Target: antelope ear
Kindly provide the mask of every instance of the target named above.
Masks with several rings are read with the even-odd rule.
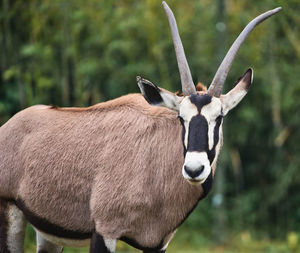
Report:
[[[173,110],[178,111],[179,109],[179,104],[182,98],[177,96],[174,94],[164,89],[157,87],[156,85],[149,81],[140,77],[141,76],[137,76],[137,83],[140,89],[142,94],[149,104],[156,106],[159,106],[166,107]]]
[[[243,76],[239,78],[234,87],[225,95],[221,95],[220,98],[222,103],[223,109],[223,114],[224,116],[233,108],[240,102],[247,93],[252,83],[253,77],[253,71],[250,67],[244,74]]]

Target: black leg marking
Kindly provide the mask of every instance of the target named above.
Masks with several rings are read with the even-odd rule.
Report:
[[[90,248],[90,253],[113,253],[109,251],[106,246],[104,240],[102,236],[95,232],[94,232],[92,236]]]
[[[8,247],[7,244],[7,240],[8,222],[7,212],[8,210],[8,203],[0,200],[0,253],[9,253]]]

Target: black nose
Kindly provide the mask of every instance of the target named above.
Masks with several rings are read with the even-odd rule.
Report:
[[[184,166],[184,169],[188,176],[192,177],[190,178],[195,178],[199,176],[204,170],[205,167],[202,164],[200,167],[196,169],[192,169],[187,166]]]

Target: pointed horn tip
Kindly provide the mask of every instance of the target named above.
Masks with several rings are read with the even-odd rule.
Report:
[[[164,0],[162,3],[163,7],[166,12],[169,11],[171,11],[172,13],[172,11],[168,5]]]
[[[274,9],[273,10],[274,13],[276,13],[282,10],[282,9],[281,5],[280,7],[278,7]]]

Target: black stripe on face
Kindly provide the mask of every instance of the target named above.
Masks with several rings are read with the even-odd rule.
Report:
[[[215,157],[216,153],[216,147],[219,141],[219,131],[223,118],[222,116],[218,116],[216,120],[216,124],[214,128],[214,144],[211,150],[209,150],[208,155],[208,157],[209,159],[211,165]]]
[[[201,115],[202,107],[212,102],[212,97],[206,94],[204,95],[194,94],[189,97],[191,103],[196,106],[199,114],[195,116],[190,120],[189,125],[188,140],[187,147],[185,147],[184,143],[186,131],[183,120],[179,115],[178,117],[181,123],[182,127],[182,139],[184,150],[184,158],[187,151],[191,151],[206,152],[207,154],[211,165],[216,155],[216,147],[219,141],[219,129],[222,122],[222,116],[220,116],[216,119],[216,123],[214,128],[213,137],[214,144],[211,150],[209,150],[208,143],[208,123],[205,117]]]
[[[212,99],[212,97],[206,94],[202,95],[195,94],[190,96],[190,102],[196,106],[199,114],[193,117],[190,122],[189,125],[188,147],[188,151],[208,152],[208,124],[206,118],[200,114],[201,112],[202,107],[210,103]]]
[[[205,198],[207,196],[211,189],[213,184],[213,181],[212,170],[209,175],[205,181],[202,185],[203,189],[203,194],[201,195],[201,199]]]
[[[190,98],[191,103],[195,105],[197,107],[199,114],[201,111],[202,107],[210,103],[212,99],[212,97],[211,96],[206,94],[204,95],[203,95],[193,94],[195,95],[191,95]]]
[[[187,148],[189,152],[195,151],[202,152],[208,152],[208,124],[204,116],[203,116],[199,114],[199,115],[193,117],[190,122],[189,126],[188,147],[189,148]]]
[[[222,122],[223,117],[221,116],[217,117],[216,122],[213,133],[213,138],[214,144],[211,150],[209,150],[208,141],[208,123],[205,117],[201,115],[201,111],[203,107],[211,102],[212,97],[206,94],[202,95],[195,94],[195,95],[190,96],[190,102],[196,106],[199,113],[198,115],[194,116],[191,120],[189,124],[188,140],[187,147],[187,151],[184,146],[184,155],[188,151],[206,152],[211,165],[216,155],[216,147],[219,141],[219,132],[220,126]],[[182,119],[180,118],[181,123],[183,128],[182,135],[182,141],[184,142],[185,135],[186,131]]]
[[[183,118],[178,115],[178,119],[179,119],[182,126],[182,142],[183,146],[184,156],[185,158],[187,150],[184,143],[185,138],[185,134],[186,132]]]

